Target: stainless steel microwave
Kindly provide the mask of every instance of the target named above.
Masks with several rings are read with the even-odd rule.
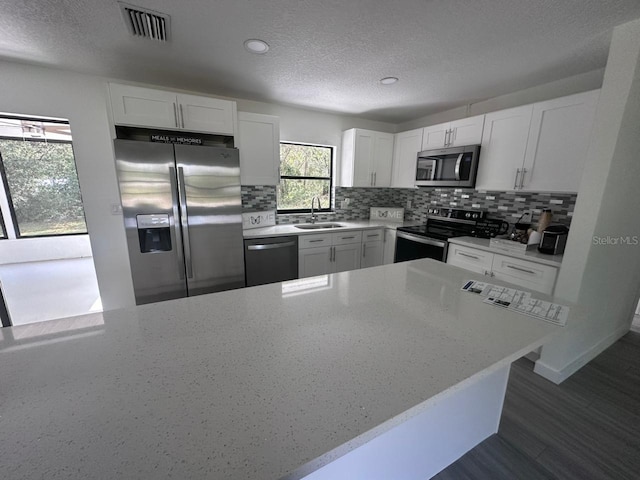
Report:
[[[472,146],[455,147],[419,152],[417,158],[415,184],[417,186],[448,187],[462,187],[471,188],[475,186],[480,145],[470,145]]]

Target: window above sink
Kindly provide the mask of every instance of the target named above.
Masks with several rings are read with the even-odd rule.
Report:
[[[280,142],[280,183],[277,189],[277,210],[279,214],[298,213],[311,213],[311,202],[314,197],[319,197],[322,209],[315,208],[314,212],[331,212],[333,200],[333,171],[334,147],[328,146],[303,144],[287,142]]]

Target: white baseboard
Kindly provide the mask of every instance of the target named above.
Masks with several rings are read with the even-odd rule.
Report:
[[[559,370],[553,368],[539,359],[535,363],[534,372],[546,379],[556,384],[560,384],[567,379],[590,361],[609,347],[629,331],[629,326],[624,326],[620,327],[610,335],[606,337],[586,351],[563,369]]]

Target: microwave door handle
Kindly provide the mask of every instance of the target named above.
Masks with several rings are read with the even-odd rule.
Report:
[[[455,166],[455,177],[456,181],[460,181],[460,168],[463,157],[463,153],[460,153],[458,157]]]

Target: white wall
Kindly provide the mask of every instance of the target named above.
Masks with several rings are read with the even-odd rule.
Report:
[[[512,93],[474,103],[453,109],[426,116],[407,122],[402,123],[397,126],[396,132],[402,132],[422,127],[487,113],[518,106],[530,104],[551,99],[600,88],[602,84],[604,69],[597,70],[574,76]]]
[[[629,330],[640,289],[640,237],[637,214],[638,195],[640,135],[640,19],[615,28],[598,105],[591,144],[588,151],[566,251],[554,294],[579,304],[585,313],[555,341],[543,347],[541,356],[536,365],[536,372],[556,382],[562,381]],[[629,239],[631,244],[621,244],[619,238]]]
[[[110,204],[120,202],[114,165],[113,149],[107,112],[107,94],[106,83],[100,79],[69,72],[5,62],[0,62],[0,83],[2,90],[0,101],[0,111],[38,116],[65,118],[70,121],[79,180],[100,292],[105,310],[134,304],[133,291],[122,217],[110,215]]]

